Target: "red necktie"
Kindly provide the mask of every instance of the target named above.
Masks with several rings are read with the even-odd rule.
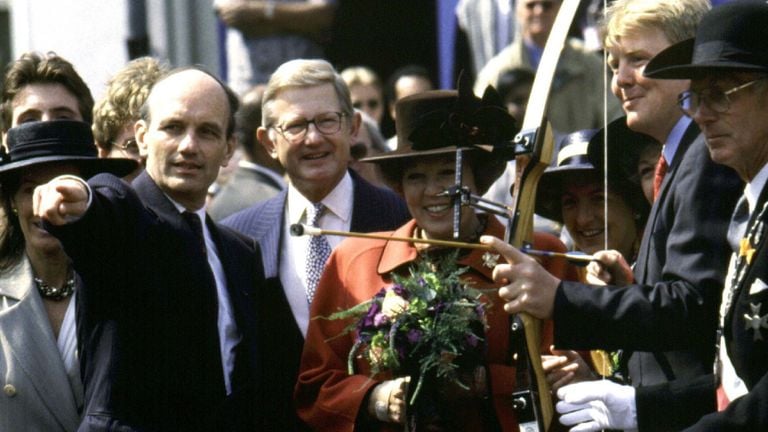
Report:
[[[660,188],[663,180],[668,168],[668,164],[662,153],[656,165],[654,176],[653,189],[654,196],[654,200],[658,198]]]

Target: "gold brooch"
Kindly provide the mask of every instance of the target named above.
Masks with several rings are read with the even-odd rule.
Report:
[[[494,268],[498,263],[500,256],[499,254],[493,254],[489,252],[485,252],[482,256],[483,265],[488,268]]]
[[[743,238],[740,242],[740,246],[739,257],[745,257],[748,264],[751,264],[752,259],[756,251],[751,245],[748,238]]]

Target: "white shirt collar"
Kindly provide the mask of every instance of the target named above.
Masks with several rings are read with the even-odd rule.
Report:
[[[326,206],[326,208],[345,223],[349,223],[352,215],[353,195],[353,182],[348,170],[341,180],[332,191],[320,201]],[[305,197],[291,184],[289,184],[288,193],[288,214],[290,223],[301,223],[305,215],[305,210],[314,204]]]
[[[757,174],[750,182],[746,184],[744,193],[748,202],[750,214],[754,212],[761,192],[768,181],[768,164],[765,164]]]

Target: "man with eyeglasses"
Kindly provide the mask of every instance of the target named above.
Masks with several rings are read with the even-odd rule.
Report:
[[[703,417],[690,431],[768,430],[768,269],[768,250],[765,246],[768,224],[768,83],[768,6],[765,1],[743,0],[718,7],[705,16],[695,39],[683,41],[659,53],[646,67],[646,74],[657,79],[690,79],[690,89],[680,93],[679,103],[683,112],[697,123],[705,136],[710,155],[715,162],[733,168],[746,183],[742,196],[734,211],[727,236],[733,249],[718,319],[716,373],[718,412]]]
[[[140,165],[135,171],[124,177],[125,181],[131,181],[142,171],[145,158],[141,157],[134,133],[134,125],[140,116],[139,110],[143,104],[151,87],[158,78],[169,70],[168,66],[151,57],[141,57],[130,62],[110,79],[107,85],[105,96],[97,102],[93,110],[93,129],[94,137],[99,153],[99,157],[106,158],[130,158],[138,161]]]
[[[709,374],[715,353],[714,340],[717,312],[730,253],[726,235],[731,214],[743,184],[733,170],[713,162],[698,127],[682,114],[677,104],[677,95],[689,85],[685,80],[662,81],[643,76],[643,72],[654,55],[675,43],[695,36],[699,21],[710,10],[707,0],[618,0],[606,9],[605,40],[609,65],[613,70],[612,90],[622,103],[629,128],[653,137],[664,145],[668,168],[647,223],[634,268],[630,268],[616,251],[597,252],[596,257],[599,261],[590,265],[591,282],[615,285],[605,289],[551,278],[534,262],[526,259],[516,260],[521,266],[502,266],[496,270],[512,283],[500,291],[510,313],[526,311],[540,317],[554,317],[556,346],[573,349],[603,348],[624,350],[620,365],[631,381],[631,385],[621,385],[606,381],[574,384],[557,390],[559,397],[598,405],[608,414],[601,417],[591,408],[561,407],[568,414],[561,420],[571,423],[593,418],[594,424],[605,428],[682,429],[715,407],[714,391],[705,385],[699,388],[699,398],[679,399],[675,392],[682,382]],[[647,329],[655,320],[662,322],[652,331]],[[527,266],[534,268],[529,274],[520,270]]]
[[[288,189],[274,197],[223,220],[224,224],[256,239],[261,246],[268,286],[260,292],[260,332],[266,339],[260,353],[268,371],[267,384],[272,391],[263,408],[271,414],[268,430],[306,430],[293,409],[293,390],[310,315],[312,295],[327,254],[344,239],[338,236],[296,237],[290,235],[291,224],[302,223],[332,230],[363,232],[391,230],[408,220],[407,207],[393,191],[374,187],[349,168],[351,160],[350,147],[358,134],[362,118],[353,110],[348,87],[328,62],[321,60],[293,60],[283,64],[273,74],[264,93],[262,107],[262,125],[256,134],[271,156],[283,165],[289,180]]]

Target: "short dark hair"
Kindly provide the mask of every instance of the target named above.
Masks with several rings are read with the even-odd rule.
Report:
[[[59,84],[63,86],[74,95],[78,102],[78,107],[84,122],[91,124],[93,118],[92,113],[94,102],[91,92],[86,84],[70,62],[52,52],[45,53],[29,52],[22,55],[16,60],[10,63],[5,70],[2,95],[2,131],[7,131],[12,124],[13,100],[26,86],[33,84]]]
[[[388,78],[386,89],[386,97],[388,101],[393,102],[396,100],[396,84],[400,78],[408,76],[414,76],[423,78],[431,83],[432,80],[426,68],[420,65],[414,64],[410,64],[401,67],[395,70]]]

